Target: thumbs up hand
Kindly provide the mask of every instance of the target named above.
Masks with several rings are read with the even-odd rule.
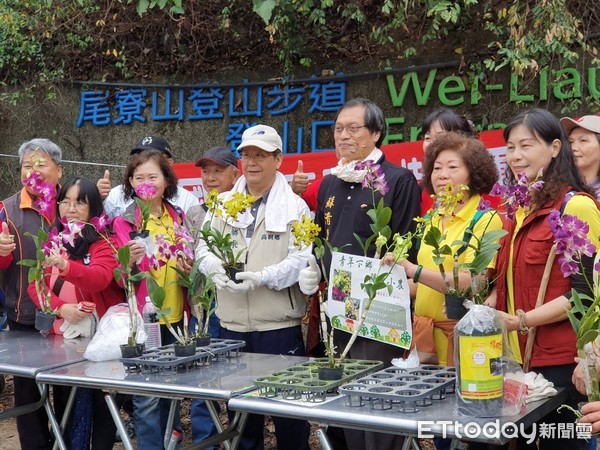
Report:
[[[105,170],[104,176],[97,181],[97,187],[100,193],[102,199],[105,199],[108,195],[110,191],[111,187],[110,180],[110,174],[109,170]]]
[[[16,246],[14,242],[14,236],[10,234],[10,231],[7,223],[3,221],[0,236],[0,256],[4,257],[9,255],[15,250]]]
[[[299,280],[299,286],[301,291],[306,295],[311,295],[315,293],[318,289],[321,278],[321,272],[318,266],[316,259],[314,255],[310,255],[308,261],[308,266],[300,271]]]
[[[291,187],[294,193],[300,195],[304,193],[307,189],[309,184],[308,176],[309,175],[303,172],[303,164],[302,160],[298,160],[298,164],[297,169],[293,176],[291,183]]]

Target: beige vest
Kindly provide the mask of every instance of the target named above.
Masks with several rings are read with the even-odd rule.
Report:
[[[306,301],[297,283],[280,291],[261,286],[252,291],[240,294],[236,294],[221,290],[217,292],[218,305],[216,313],[220,320],[223,327],[229,330],[238,332],[265,331],[298,326],[306,310]],[[237,230],[227,226],[224,232],[231,233],[238,244],[237,250],[246,249],[245,255],[245,271],[257,272],[265,267],[279,263],[288,256],[288,242],[291,231],[291,224],[289,224],[285,233],[268,233],[264,227],[264,207],[256,219],[256,226],[249,247],[246,248],[245,229]],[[219,219],[214,217],[215,226],[222,230],[223,222]]]

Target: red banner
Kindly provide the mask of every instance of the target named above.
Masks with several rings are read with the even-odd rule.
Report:
[[[296,172],[299,160],[303,161],[303,171],[309,174],[309,179],[316,179],[321,178],[328,173],[330,168],[337,164],[337,159],[333,150],[324,152],[296,154],[285,154],[280,170],[291,180],[292,175]],[[406,143],[400,143],[383,146],[382,149],[388,160],[412,171],[419,181],[422,176],[423,161],[422,141]],[[203,192],[201,178],[201,170],[192,162],[176,163],[174,167],[181,186],[193,192],[199,199],[203,200]],[[503,137],[502,130],[481,132],[480,137],[486,147],[493,155],[502,178],[504,174],[506,149]]]

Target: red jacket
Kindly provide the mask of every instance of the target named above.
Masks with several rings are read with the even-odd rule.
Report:
[[[113,250],[104,239],[100,238],[99,240],[91,244],[89,248],[89,264],[84,264],[83,260],[70,260],[66,269],[59,274],[60,278],[74,285],[78,303],[82,301],[90,301],[95,303],[97,313],[100,319],[109,307],[126,301],[124,290],[118,286],[113,277],[113,271],[118,263]],[[73,303],[62,300],[52,292],[51,305],[54,310],[66,303]],[[37,306],[39,305],[34,283],[30,283],[27,289],[29,295]]]
[[[547,259],[554,240],[548,221],[548,216],[553,209],[560,210],[565,196],[561,195],[559,199],[527,216],[514,241],[513,262],[514,308],[527,312],[535,308],[538,293]],[[576,346],[576,336],[569,320],[562,321],[538,327],[533,347],[531,368],[549,366],[572,364],[577,355]],[[506,275],[510,251],[510,244],[514,230],[514,222],[505,221],[505,229],[510,233],[503,238],[502,245],[498,255],[497,302],[497,310],[507,311],[506,299],[507,295]],[[552,267],[550,278],[544,299],[544,303],[571,292],[571,278],[563,276],[557,257]],[[524,358],[527,335],[519,335],[519,342],[522,355]]]

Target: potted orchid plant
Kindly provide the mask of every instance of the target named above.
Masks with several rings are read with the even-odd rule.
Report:
[[[209,328],[210,318],[215,311],[217,303],[216,293],[216,289],[211,275],[206,275],[199,270],[202,260],[196,260],[192,266],[189,273],[179,269],[175,269],[179,275],[178,283],[183,287],[187,289],[188,298],[193,308],[199,312],[198,317],[198,325],[196,331],[193,336],[196,340],[196,344],[198,347],[210,345],[211,337],[208,332]]]
[[[201,238],[206,244],[209,251],[223,262],[223,266],[229,277],[232,281],[238,282],[234,275],[244,270],[243,263],[241,260],[244,250],[236,250],[237,243],[229,233],[225,233],[226,226],[230,225],[236,233],[239,230],[232,225],[238,220],[239,215],[245,213],[255,200],[253,196],[237,192],[232,194],[229,200],[223,201],[219,195],[217,190],[213,189],[208,195],[205,203],[208,209],[210,220],[207,220],[199,232]],[[223,226],[219,229],[213,226],[215,217],[221,219]]]
[[[468,227],[462,240],[456,240],[449,245],[444,243],[446,236],[443,230],[444,220],[453,216],[457,207],[464,202],[464,197],[469,188],[464,185],[459,185],[456,190],[450,182],[436,197],[434,209],[430,210],[420,222],[425,228],[423,243],[432,247],[433,261],[437,266],[446,286],[445,299],[446,316],[450,319],[459,320],[466,314],[467,310],[464,305],[464,301],[469,299],[478,304],[483,303],[489,292],[489,282],[486,275],[487,269],[500,247],[499,241],[507,232],[501,229],[487,231],[496,213],[496,211],[489,215],[481,237],[476,236],[473,232],[472,226]],[[459,273],[462,269],[469,272],[471,276],[471,284],[465,289],[459,289]],[[489,202],[481,198],[476,215],[477,219],[489,210]],[[459,263],[460,254],[470,248],[473,252],[473,259],[468,263]],[[444,263],[448,257],[453,260],[450,279]]]
[[[25,259],[16,263],[24,266],[29,267],[28,276],[28,283],[34,282],[40,307],[36,312],[35,327],[44,334],[50,330],[57,315],[56,311],[51,308],[50,301],[51,295],[44,281],[44,272],[43,263],[45,259],[50,253],[51,249],[48,243],[50,237],[48,233],[44,228],[44,217],[52,215],[55,207],[56,192],[55,187],[43,181],[38,172],[32,171],[24,181],[25,186],[29,187],[32,191],[38,194],[33,201],[35,203],[41,216],[41,225],[36,236],[28,232],[24,235],[29,236],[33,239],[36,249],[36,259]]]
[[[379,192],[383,197],[389,189],[385,180],[385,176],[379,165],[370,161],[362,161],[357,163],[356,170],[367,170],[361,187],[371,190],[373,207],[366,212],[372,222],[371,225],[372,235],[364,241],[355,233],[355,237],[366,255],[371,244],[375,244],[375,258],[379,259],[383,255],[389,252],[393,253],[395,261],[406,258],[416,233],[408,233],[405,237],[398,234],[393,236],[389,225],[392,215],[391,208],[385,206],[383,198],[375,203],[375,193]],[[326,303],[324,292],[318,291],[320,308],[321,338],[324,344],[327,358],[326,364],[318,368],[320,379],[340,379],[343,374],[343,364],[350,350],[362,329],[374,299],[379,291],[384,289],[391,293],[393,287],[386,282],[392,269],[388,266],[380,265],[376,273],[365,276],[361,286],[367,296],[364,300],[362,312],[353,326],[353,331],[347,344],[339,355],[334,345],[334,328],[328,331],[326,315]],[[318,261],[326,282],[329,283],[324,264],[324,258],[326,250],[330,252],[340,251],[325,239],[319,238],[320,227],[307,217],[303,217],[301,221],[294,223],[292,229],[296,246],[300,248],[313,243],[315,256]]]
[[[163,322],[169,331],[175,338],[174,350],[176,356],[192,356],[195,352],[197,335],[190,332],[187,316],[184,313],[184,322],[182,328],[172,326],[167,317],[171,312],[170,308],[163,308],[166,293],[163,282],[162,286],[147,272],[142,273],[146,281],[149,297],[156,308],[158,316],[163,318]],[[167,261],[177,258],[181,258],[185,260],[190,260],[194,258],[194,254],[192,246],[193,239],[184,225],[174,224],[173,229],[166,232],[170,235],[158,234],[155,238],[155,251],[150,259],[150,265],[156,268],[164,265]],[[199,262],[195,262],[189,274],[173,266],[179,277],[177,283],[181,286],[192,290],[192,299],[210,295],[210,287],[206,284],[198,284],[198,280],[202,280],[202,275],[198,269]]]
[[[600,349],[598,339],[600,332],[600,284],[598,278],[600,270],[600,262],[596,261],[593,267],[593,278],[589,280],[583,261],[592,258],[597,250],[594,244],[588,239],[589,225],[575,216],[567,214],[562,214],[557,210],[553,210],[548,218],[550,228],[553,234],[556,251],[562,272],[565,277],[575,274],[582,273],[592,295],[581,293],[572,288],[570,303],[571,309],[567,311],[567,316],[576,334],[576,344],[583,373],[585,388],[589,401],[600,401],[600,387],[598,379],[598,366],[600,362]],[[579,418],[581,414],[577,411],[573,411]]]
[[[113,271],[113,277],[117,283],[122,283],[125,291],[129,314],[129,325],[127,342],[121,346],[122,357],[127,358],[141,356],[144,348],[144,343],[138,343],[138,330],[141,325],[141,317],[138,311],[135,284],[141,281],[144,277],[144,273],[134,273],[130,264],[130,251],[129,246],[125,245],[117,249],[115,247],[108,235],[108,231],[111,221],[104,212],[98,217],[91,218],[89,223],[85,222],[69,222],[77,225],[80,229],[87,224],[91,225],[96,231],[101,238],[105,240],[112,249],[119,264]]]

